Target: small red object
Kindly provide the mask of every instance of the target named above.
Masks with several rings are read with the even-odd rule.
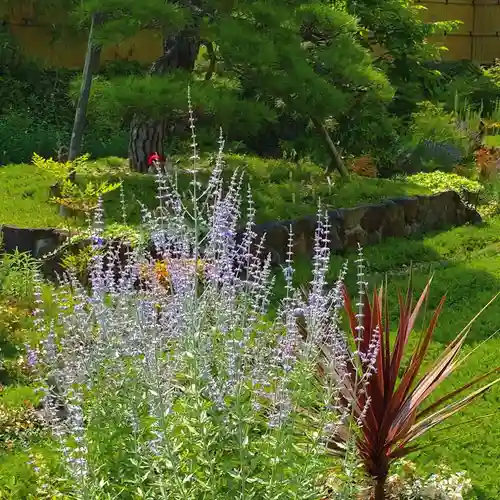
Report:
[[[148,166],[152,166],[151,165],[154,161],[158,161],[158,162],[162,161],[161,157],[156,152],[152,154],[148,157]]]

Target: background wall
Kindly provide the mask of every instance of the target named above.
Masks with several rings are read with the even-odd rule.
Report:
[[[440,36],[432,37],[431,41],[441,43],[449,49],[444,54],[444,58],[450,60],[467,59],[486,64],[494,62],[496,58],[500,58],[500,0],[416,0],[428,9],[421,12],[424,19],[430,21],[459,20],[463,22],[458,31]]]
[[[56,23],[59,27],[68,14],[56,12],[44,15],[36,11],[36,0],[20,0],[15,8],[7,10],[0,19],[7,25],[22,47],[33,57],[37,58],[47,67],[56,67],[77,68],[83,66],[87,42],[85,34],[80,34],[55,28]],[[152,62],[161,55],[162,47],[161,34],[154,30],[145,30],[122,43],[106,46],[103,50],[101,57],[101,62],[113,60],[132,60],[144,63]]]
[[[496,58],[500,58],[500,0],[415,0],[427,9],[422,12],[423,18],[430,21],[459,20],[463,22],[458,31],[451,34],[444,33],[440,36],[432,37],[432,42],[438,42],[447,47],[448,51],[444,53],[444,58],[448,60],[468,59],[481,63],[493,63]],[[23,47],[33,56],[40,59],[46,66],[74,68],[82,66],[86,47],[85,36],[66,35],[53,29],[55,15],[60,20],[65,14],[52,14],[43,16],[35,11],[36,0],[20,0],[16,8],[4,14],[3,19],[8,25]],[[144,63],[153,62],[161,53],[161,38],[159,33],[152,30],[145,30],[134,37],[116,45],[107,46],[102,53],[102,61],[117,60],[133,60]]]

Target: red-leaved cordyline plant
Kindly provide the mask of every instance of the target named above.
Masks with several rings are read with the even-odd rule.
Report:
[[[357,431],[356,446],[367,473],[375,480],[373,495],[374,500],[384,500],[385,484],[391,462],[422,448],[415,440],[472,402],[500,380],[496,379],[458,400],[457,396],[499,370],[498,368],[475,378],[463,386],[429,404],[425,404],[436,389],[463,361],[459,354],[472,323],[496,297],[481,310],[446,348],[435,362],[419,376],[420,371],[445,300],[442,298],[423,332],[415,349],[406,364],[405,349],[420,311],[428,296],[432,278],[428,281],[415,306],[412,300],[413,294],[411,276],[405,300],[399,293],[399,322],[394,342],[391,343],[388,313],[387,287],[374,290],[370,302],[363,279],[363,262],[361,250],[358,261],[358,283],[360,290],[358,300],[354,307],[345,287],[343,287],[343,301],[356,351],[347,354],[341,370],[336,369],[337,364],[329,360],[322,363],[322,374],[343,380],[342,405],[350,411],[350,420],[330,439],[329,448],[336,454],[345,454],[347,442],[352,434],[351,430]]]

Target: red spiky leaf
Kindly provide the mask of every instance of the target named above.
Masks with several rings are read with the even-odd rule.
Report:
[[[422,307],[429,295],[431,280],[430,278],[415,305],[411,304],[413,292],[410,280],[405,300],[399,292],[399,323],[394,343],[391,348],[388,312],[387,287],[375,290],[371,302],[364,293],[362,331],[358,327],[358,319],[347,290],[343,289],[344,307],[353,339],[358,339],[355,353],[350,353],[355,370],[350,370],[343,379],[341,390],[343,403],[350,412],[353,420],[362,423],[356,438],[358,451],[367,472],[379,481],[386,477],[392,461],[420,448],[413,444],[414,440],[475,400],[500,379],[494,380],[460,400],[453,403],[448,402],[499,369],[499,368],[478,377],[423,409],[424,404],[436,389],[460,364],[458,357],[472,323],[496,297],[492,299],[454,339],[425,373],[419,375],[441,312],[444,305],[445,296],[441,299],[413,353],[408,357],[404,353]],[[347,428],[357,428],[351,425],[332,437],[330,448],[338,453],[345,449],[346,441],[351,438]],[[373,345],[375,336],[379,336],[377,353],[370,365],[363,361]],[[409,359],[407,365],[403,367],[403,359]]]

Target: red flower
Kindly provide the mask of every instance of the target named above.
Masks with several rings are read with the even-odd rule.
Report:
[[[156,152],[152,154],[148,157],[148,166],[152,166],[150,165],[155,161],[159,162],[163,160],[162,159]]]

